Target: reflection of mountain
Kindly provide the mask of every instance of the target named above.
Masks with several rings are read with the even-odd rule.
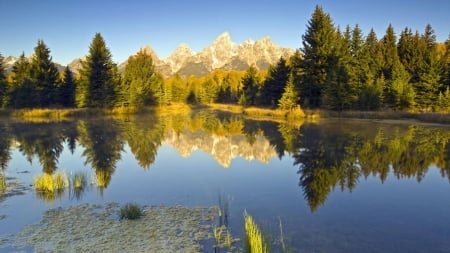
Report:
[[[239,157],[249,161],[252,160],[256,160],[267,164],[273,157],[278,157],[275,148],[264,136],[260,135],[255,136],[255,140],[253,143],[249,143],[245,135],[241,134],[240,135],[220,136],[212,134],[208,134],[201,130],[194,132],[187,130],[182,131],[178,133],[173,130],[166,131],[166,136],[163,143],[171,146],[177,150],[183,157],[188,157],[193,152],[200,149],[209,154],[222,166],[226,168],[230,166],[232,160]]]

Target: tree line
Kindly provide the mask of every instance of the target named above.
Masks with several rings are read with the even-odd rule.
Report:
[[[182,77],[178,75],[166,79],[156,70],[152,58],[142,50],[129,58],[124,71],[120,74],[117,66],[112,60],[112,55],[100,33],[95,35],[89,47],[89,51],[78,74],[74,75],[68,67],[60,74],[51,58],[49,49],[42,40],[38,41],[30,60],[22,54],[14,66],[11,74],[6,75],[3,64],[3,59],[0,54],[0,106],[4,108],[75,107],[79,108],[129,106],[140,107],[150,105],[167,105],[173,103],[233,103],[248,106],[261,106],[274,108],[291,109],[299,105],[305,108],[323,108],[335,110],[380,110],[384,109],[449,112],[450,108],[450,38],[444,43],[438,43],[431,25],[427,25],[423,33],[414,32],[408,27],[401,31],[398,39],[393,27],[389,25],[384,36],[379,39],[372,28],[366,37],[358,26],[341,28],[334,25],[331,16],[317,5],[302,36],[302,47],[288,59],[280,58],[278,62],[265,71],[259,71],[255,66],[251,66],[245,71],[233,71],[217,70],[203,77]]]

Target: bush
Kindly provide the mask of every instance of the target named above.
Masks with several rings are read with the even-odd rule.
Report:
[[[128,203],[120,209],[120,211],[119,215],[121,220],[124,219],[134,220],[138,219],[143,216],[143,211],[141,207],[140,206],[136,204]]]

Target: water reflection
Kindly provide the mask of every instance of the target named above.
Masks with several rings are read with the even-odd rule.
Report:
[[[353,191],[362,177],[377,176],[383,183],[391,172],[398,178],[415,178],[420,182],[426,174],[430,166],[434,165],[440,168],[442,176],[450,179],[450,133],[449,129],[414,125],[377,124],[365,121],[346,122],[337,120],[325,120],[320,123],[282,123],[245,119],[241,117],[209,111],[201,111],[188,115],[182,115],[158,117],[151,115],[123,119],[105,118],[99,119],[49,123],[0,122],[0,162],[2,171],[6,170],[8,164],[11,159],[11,149],[15,146],[30,163],[36,156],[41,165],[43,173],[52,174],[58,170],[58,159],[66,146],[73,155],[77,147],[81,148],[85,165],[91,167],[95,173],[95,185],[101,189],[107,188],[127,144],[142,169],[150,169],[162,144],[170,145],[183,156],[190,156],[192,152],[199,149],[209,154],[224,168],[229,167],[233,159],[238,157],[248,160],[255,160],[265,163],[276,157],[293,156],[294,165],[298,166],[299,186],[311,210],[314,211],[326,201],[329,194],[336,189]],[[85,186],[72,189],[71,196],[78,199],[82,197]]]

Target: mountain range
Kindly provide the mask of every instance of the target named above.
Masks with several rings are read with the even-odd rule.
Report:
[[[178,46],[167,58],[161,59],[153,49],[149,45],[141,49],[148,54],[152,56],[156,69],[165,77],[169,77],[178,74],[182,76],[191,76],[189,75],[202,76],[218,69],[231,70],[247,70],[253,63],[259,70],[264,70],[278,61],[280,57],[289,58],[295,51],[289,48],[284,48],[272,42],[271,37],[264,37],[255,41],[249,39],[240,44],[233,42],[228,32],[225,32],[220,35],[207,47],[198,52],[194,52],[187,44],[183,43]],[[7,72],[11,71],[12,67],[17,59],[15,56],[10,56],[5,59],[4,65]],[[72,71],[77,72],[81,67],[81,58],[76,58],[68,65]],[[119,71],[124,71],[127,61],[118,64]],[[60,64],[55,63],[60,71],[66,68]]]

